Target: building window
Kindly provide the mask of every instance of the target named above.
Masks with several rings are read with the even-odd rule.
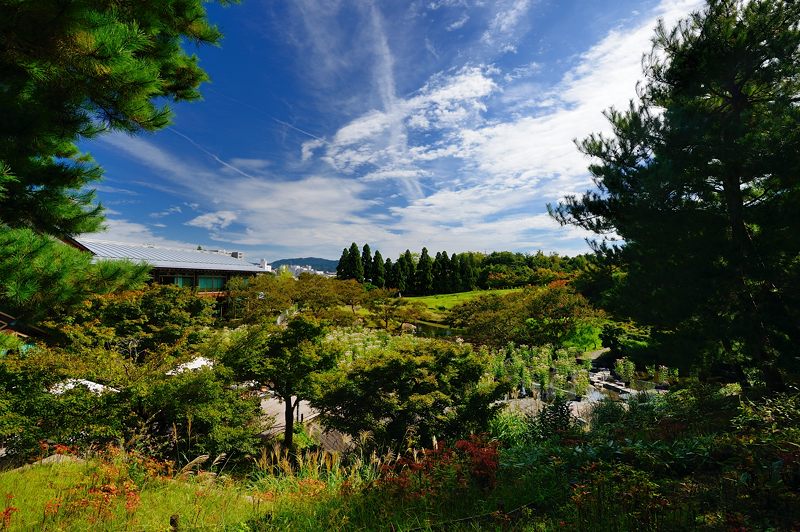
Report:
[[[161,276],[160,280],[161,284],[171,284],[182,287],[192,288],[194,285],[194,280],[192,276]]]
[[[224,285],[224,278],[220,276],[198,276],[198,291],[219,291],[223,289]]]

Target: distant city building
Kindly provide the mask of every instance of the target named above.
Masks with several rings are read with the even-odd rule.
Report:
[[[249,276],[272,271],[270,265],[263,259],[257,264],[246,262],[243,252],[219,250],[196,250],[176,249],[152,245],[115,242],[83,238],[71,238],[66,243],[92,254],[95,261],[105,260],[122,259],[146,263],[152,267],[151,274],[154,282],[160,284],[171,284],[179,286],[193,288],[200,292],[214,293],[224,290],[228,280],[234,277]]]
[[[281,271],[290,271],[295,278],[304,273],[329,277],[335,276],[335,273],[321,271],[317,270],[312,267],[308,265],[296,265],[291,264],[279,266]]]

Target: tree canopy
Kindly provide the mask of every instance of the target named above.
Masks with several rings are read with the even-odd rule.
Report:
[[[599,190],[568,198],[550,211],[558,220],[607,235],[616,233],[625,245],[603,242],[597,246],[624,264],[628,271],[623,290],[631,317],[690,338],[706,358],[759,372],[769,388],[782,388],[781,370],[798,363],[792,355],[799,340],[800,279],[800,220],[796,211],[800,196],[800,27],[800,4],[775,0],[711,0],[706,7],[670,29],[660,24],[653,40],[653,51],[644,61],[646,80],[639,88],[640,99],[624,111],[607,111],[614,135],[593,135],[579,143],[581,150],[596,159],[589,169]]]
[[[0,193],[0,227],[17,246],[31,236],[16,231],[26,229],[60,238],[101,229],[103,213],[90,186],[102,177],[102,170],[89,155],[78,150],[77,141],[115,130],[131,134],[161,129],[170,123],[171,112],[167,102],[199,99],[198,87],[208,76],[199,66],[197,56],[183,51],[185,43],[216,44],[222,35],[207,20],[204,0],[164,0],[99,2],[46,0],[31,2],[0,0]],[[47,247],[61,245],[51,240],[40,240],[36,248],[40,253],[32,259],[41,262],[54,255],[69,256],[70,251],[51,251]],[[63,276],[96,277],[99,272],[82,273],[78,258],[63,262]],[[49,291],[87,289],[91,286],[61,279]],[[3,304],[25,292],[18,290],[13,294],[1,294]],[[38,282],[30,278],[16,284],[30,286]],[[135,271],[122,275],[142,280]],[[5,248],[2,255],[13,254],[13,248]],[[33,275],[36,269],[26,266]],[[70,295],[57,295],[60,300]]]
[[[287,449],[292,448],[294,418],[293,413],[300,400],[309,398],[313,388],[313,380],[318,373],[331,369],[335,365],[337,355],[335,350],[323,348],[321,341],[325,332],[323,327],[303,317],[297,317],[290,320],[284,328],[262,324],[249,327],[243,335],[234,342],[223,356],[224,363],[233,369],[240,380],[252,379],[270,387],[285,402],[284,431],[284,444]]]

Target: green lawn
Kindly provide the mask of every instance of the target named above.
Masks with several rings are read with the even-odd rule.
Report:
[[[407,300],[423,302],[428,308],[431,314],[430,317],[432,321],[442,321],[444,318],[444,312],[457,305],[484,294],[495,294],[500,295],[521,290],[521,288],[513,288],[511,289],[487,290],[477,290],[466,292],[447,294],[443,294],[428,296],[408,297]]]

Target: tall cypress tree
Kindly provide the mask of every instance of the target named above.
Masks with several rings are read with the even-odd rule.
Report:
[[[364,244],[362,252],[361,258],[364,280],[368,282],[372,282],[372,257],[371,250],[369,244]]]
[[[457,292],[461,290],[461,273],[459,267],[458,258],[457,254],[453,253],[450,261],[449,262],[449,268],[450,276],[449,274],[450,288],[450,292]]]
[[[442,252],[437,252],[435,257],[433,261],[433,293],[444,293],[443,289],[445,285],[443,268],[442,259]]]
[[[343,248],[343,251],[336,268],[336,278],[342,280],[353,278],[349,274],[348,268],[349,264],[349,253],[348,248]]]
[[[397,271],[397,287],[401,294],[407,292],[413,292],[414,276],[414,263],[410,251],[406,250],[398,259],[396,267]]]
[[[427,295],[433,293],[433,282],[432,261],[429,255],[426,247],[423,247],[418,264],[417,265],[415,276],[415,289],[418,294]]]
[[[458,265],[460,273],[460,291],[470,291],[475,289],[477,280],[477,274],[474,263],[474,256],[470,253],[462,253],[459,257],[459,263]]]
[[[396,265],[392,262],[391,258],[387,258],[384,265],[385,283],[386,288],[398,288],[397,271]]]
[[[406,265],[407,273],[410,283],[413,283],[413,279],[415,278],[416,266],[413,256],[408,248],[403,255],[403,259]]]
[[[364,270],[360,251],[357,244],[354,241],[349,248],[348,257],[348,277],[356,280],[360,283],[364,283]]]
[[[371,270],[372,280],[372,284],[380,288],[384,288],[386,285],[386,277],[383,258],[379,250],[376,250],[373,259]]]
[[[448,293],[452,292],[452,277],[451,266],[449,256],[447,252],[443,250],[441,260],[442,274],[442,278],[441,293]]]

